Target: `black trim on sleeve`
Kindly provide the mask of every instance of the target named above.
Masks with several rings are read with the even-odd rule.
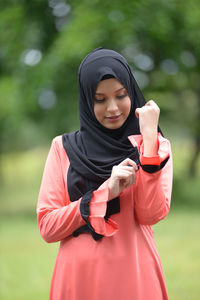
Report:
[[[94,191],[89,191],[82,197],[80,205],[80,212],[82,217],[86,223],[86,224],[74,231],[73,234],[74,237],[78,237],[80,233],[89,233],[92,235],[93,239],[97,241],[103,237],[105,237],[104,236],[95,232],[94,229],[90,223],[88,218],[90,214],[89,205],[90,201],[91,203],[92,193]],[[111,200],[107,202],[107,208],[106,213],[104,219],[107,221],[110,215],[115,214],[120,212],[120,198],[118,197],[116,198]]]
[[[106,213],[104,218],[107,220],[108,219],[110,215],[115,214],[120,212],[120,197],[116,197],[118,198],[115,198],[107,202],[107,208]]]
[[[143,165],[141,164],[142,169],[146,172],[148,173],[152,173],[151,174],[156,172],[162,169],[165,165],[169,159],[169,155],[167,158],[160,163],[160,165],[149,165],[151,164],[147,165]]]
[[[88,218],[90,213],[89,208],[89,203],[91,202],[92,194],[93,191],[89,191],[84,195],[83,196],[81,200],[80,207],[80,212],[82,217],[86,223],[87,224],[79,228],[73,232],[73,236],[76,237],[81,233],[83,233],[87,232],[91,234],[94,240],[96,240],[96,241],[102,238],[103,236],[103,235],[96,233],[93,228],[89,222]]]

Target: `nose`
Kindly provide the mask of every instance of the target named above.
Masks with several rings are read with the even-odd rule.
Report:
[[[111,113],[116,112],[118,111],[118,107],[117,103],[115,99],[111,99],[108,101],[107,110],[107,111]]]

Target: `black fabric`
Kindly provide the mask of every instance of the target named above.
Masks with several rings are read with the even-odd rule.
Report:
[[[157,172],[163,168],[169,159],[169,155],[165,160],[162,161],[160,165],[143,165],[141,164],[142,169],[146,172],[148,173],[152,173],[150,174]]]
[[[140,134],[138,120],[135,115],[135,108],[141,107],[145,104],[145,100],[133,76],[129,66],[124,57],[112,50],[106,49],[100,47],[91,52],[82,62],[79,68],[78,76],[79,90],[79,108],[80,130],[62,136],[63,145],[70,160],[70,165],[67,176],[68,191],[71,201],[75,201],[82,197],[82,201],[85,202],[85,195],[88,191],[92,191],[98,188],[104,181],[110,177],[113,166],[118,164],[128,157],[139,164],[139,155],[137,147],[133,147],[128,138],[129,135]],[[97,86],[100,81],[113,77],[118,79],[128,92],[131,102],[131,108],[129,116],[123,125],[118,129],[114,130],[108,129],[101,125],[97,120],[94,113],[94,98]],[[110,215],[120,211],[120,204],[119,197],[108,202],[106,215],[106,219]],[[88,231],[94,235],[87,218],[84,218],[85,212],[81,211],[82,215],[88,226],[81,229]],[[86,215],[89,216],[89,202],[87,203],[88,209],[84,206],[87,212]]]
[[[116,198],[111,200],[107,202],[107,211],[106,209],[105,219],[108,219],[110,215],[115,214],[119,212],[120,212],[120,198],[118,197]]]
[[[81,233],[87,232],[91,234],[94,239],[94,240],[98,240],[102,238],[104,236],[95,232],[93,228],[89,222],[88,218],[89,216],[89,204],[91,200],[92,195],[92,191],[88,191],[87,193],[83,195],[80,206],[81,217],[82,216],[86,223],[87,224],[79,228],[73,232],[73,236],[76,237]]]

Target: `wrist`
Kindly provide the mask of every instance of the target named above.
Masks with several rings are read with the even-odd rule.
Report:
[[[144,139],[146,140],[150,140],[155,138],[156,137],[157,139],[157,128],[154,128],[150,127],[152,128],[147,128],[141,133],[144,141]]]
[[[109,202],[112,198],[112,184],[110,180],[110,179],[109,177],[108,184],[108,200]]]
[[[154,133],[146,135],[143,136],[143,141],[144,147],[143,156],[154,156],[158,155],[158,145],[157,132],[154,132]]]

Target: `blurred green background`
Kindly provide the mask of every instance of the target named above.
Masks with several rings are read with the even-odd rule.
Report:
[[[174,181],[171,211],[168,217],[154,227],[156,241],[164,269],[170,300],[197,300],[200,296],[200,163],[199,155],[200,147],[200,0],[181,1],[177,0],[126,0],[120,1],[90,0],[28,0],[9,0],[0,2],[0,218],[0,300],[19,299],[48,299],[50,281],[58,247],[58,244],[46,244],[41,238],[38,231],[35,211],[42,174],[51,141],[56,136],[79,128],[77,103],[78,98],[77,79],[77,71],[80,63],[86,54],[100,46],[118,51],[128,60],[134,75],[147,100],[154,99],[161,108],[160,125],[166,137],[171,139],[174,163]]]

